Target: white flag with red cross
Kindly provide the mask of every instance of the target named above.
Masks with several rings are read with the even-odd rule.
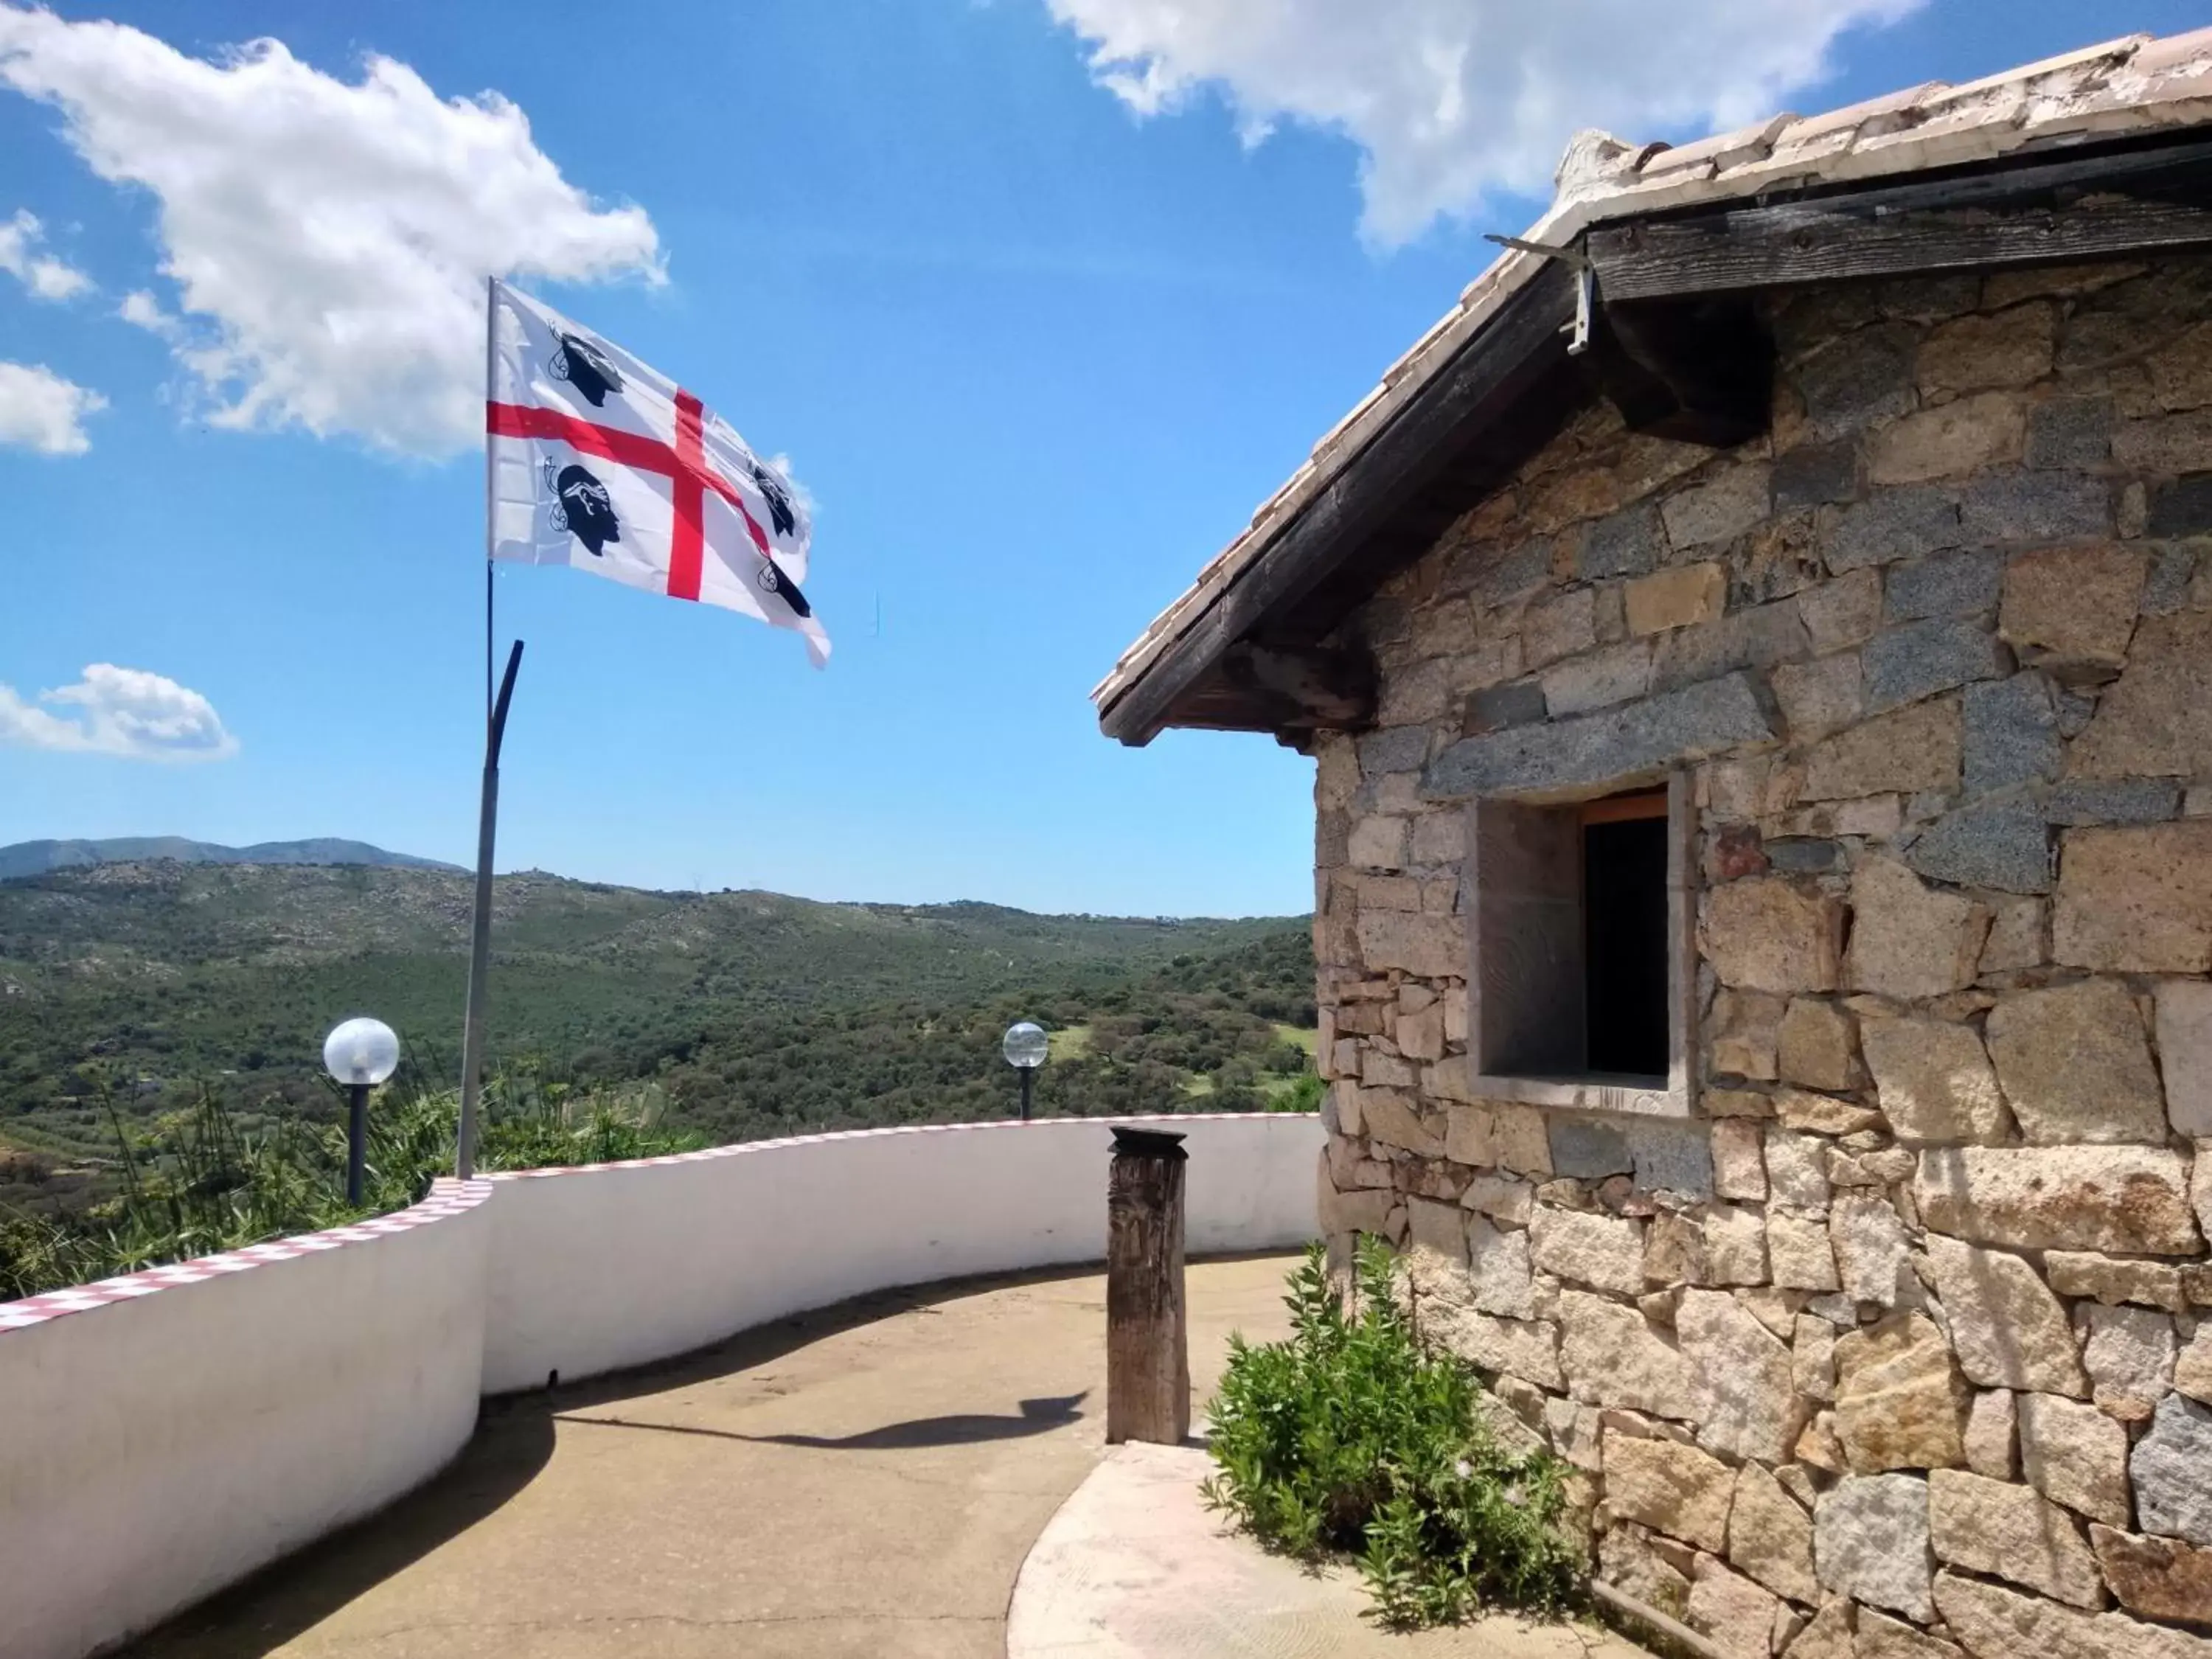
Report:
[[[827,661],[830,642],[803,593],[811,525],[803,500],[776,467],[758,459],[737,432],[692,395],[616,345],[501,283],[491,284],[487,422],[492,558],[574,568],[666,596],[725,606],[802,634],[815,666]]]

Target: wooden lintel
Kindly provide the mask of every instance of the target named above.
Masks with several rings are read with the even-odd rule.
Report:
[[[1650,301],[1837,280],[2132,257],[2212,247],[2212,146],[2200,142],[2165,149],[2019,167],[1985,173],[1776,204],[1760,204],[1592,228],[1585,243],[1601,293],[1607,301]]]
[[[1605,303],[1598,311],[1584,360],[1630,429],[1717,447],[1732,447],[1766,431],[1771,414],[1771,341],[1747,297],[1717,296],[1670,302]]]

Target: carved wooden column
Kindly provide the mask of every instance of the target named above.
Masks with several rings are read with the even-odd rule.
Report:
[[[1188,1433],[1190,1392],[1186,1322],[1184,1257],[1184,1179],[1187,1159],[1181,1133],[1116,1127],[1109,1191],[1108,1321],[1108,1443],[1133,1440],[1179,1444]]]

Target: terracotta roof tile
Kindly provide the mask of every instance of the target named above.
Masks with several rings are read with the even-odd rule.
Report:
[[[1955,87],[1948,95],[1954,98],[1970,98],[1992,90],[2017,88],[2050,76],[2104,73],[2127,61],[2154,38],[2139,33],[2069,52]]]
[[[1639,183],[1665,179],[1671,173],[1692,167],[1705,167],[1708,178],[1714,172],[1762,158],[1770,152],[1778,135],[1802,118],[1784,112],[1747,126],[1662,150],[1650,157],[1639,170]]]
[[[1948,106],[1914,128],[1860,141],[1854,148],[1854,157],[1864,163],[1862,177],[1891,170],[1888,153],[1903,146],[1917,146],[1916,167],[1925,168],[1993,159],[2011,148],[2011,135],[2025,117],[2028,106],[2025,97],[2015,92],[1997,100],[1985,100],[1963,107]]]
[[[2212,76],[2212,26],[2178,35],[2149,40],[2141,46],[2127,65],[2130,73],[2154,76],[2179,67],[2198,77]]]
[[[1944,82],[1930,82],[1795,122],[1776,137],[1773,146],[1777,152],[1820,147],[1823,154],[1832,152],[1832,142],[1840,135],[1845,143],[1862,132],[1872,136],[1914,124],[1923,99],[1946,89]]]

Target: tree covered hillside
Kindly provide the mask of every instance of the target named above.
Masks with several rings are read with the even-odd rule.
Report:
[[[1310,939],[1304,920],[1199,921],[1040,916],[994,907],[825,904],[759,892],[659,893],[523,873],[496,884],[491,1038],[495,1060],[588,1085],[656,1080],[681,1121],[722,1139],[1004,1111],[1013,1092],[996,1043],[1012,1018],[1034,1018],[1060,1033],[1038,1091],[1042,1109],[1084,1113],[1256,1103],[1295,1086],[1314,1012]],[[139,1121],[190,1103],[209,1087],[245,1113],[325,1113],[332,1097],[319,1075],[320,1036],[342,1016],[370,1012],[395,1025],[426,1078],[456,1074],[471,889],[467,874],[440,869],[162,863],[92,865],[0,884],[0,1140],[63,1158],[96,1156],[110,1145],[104,1100]]]

